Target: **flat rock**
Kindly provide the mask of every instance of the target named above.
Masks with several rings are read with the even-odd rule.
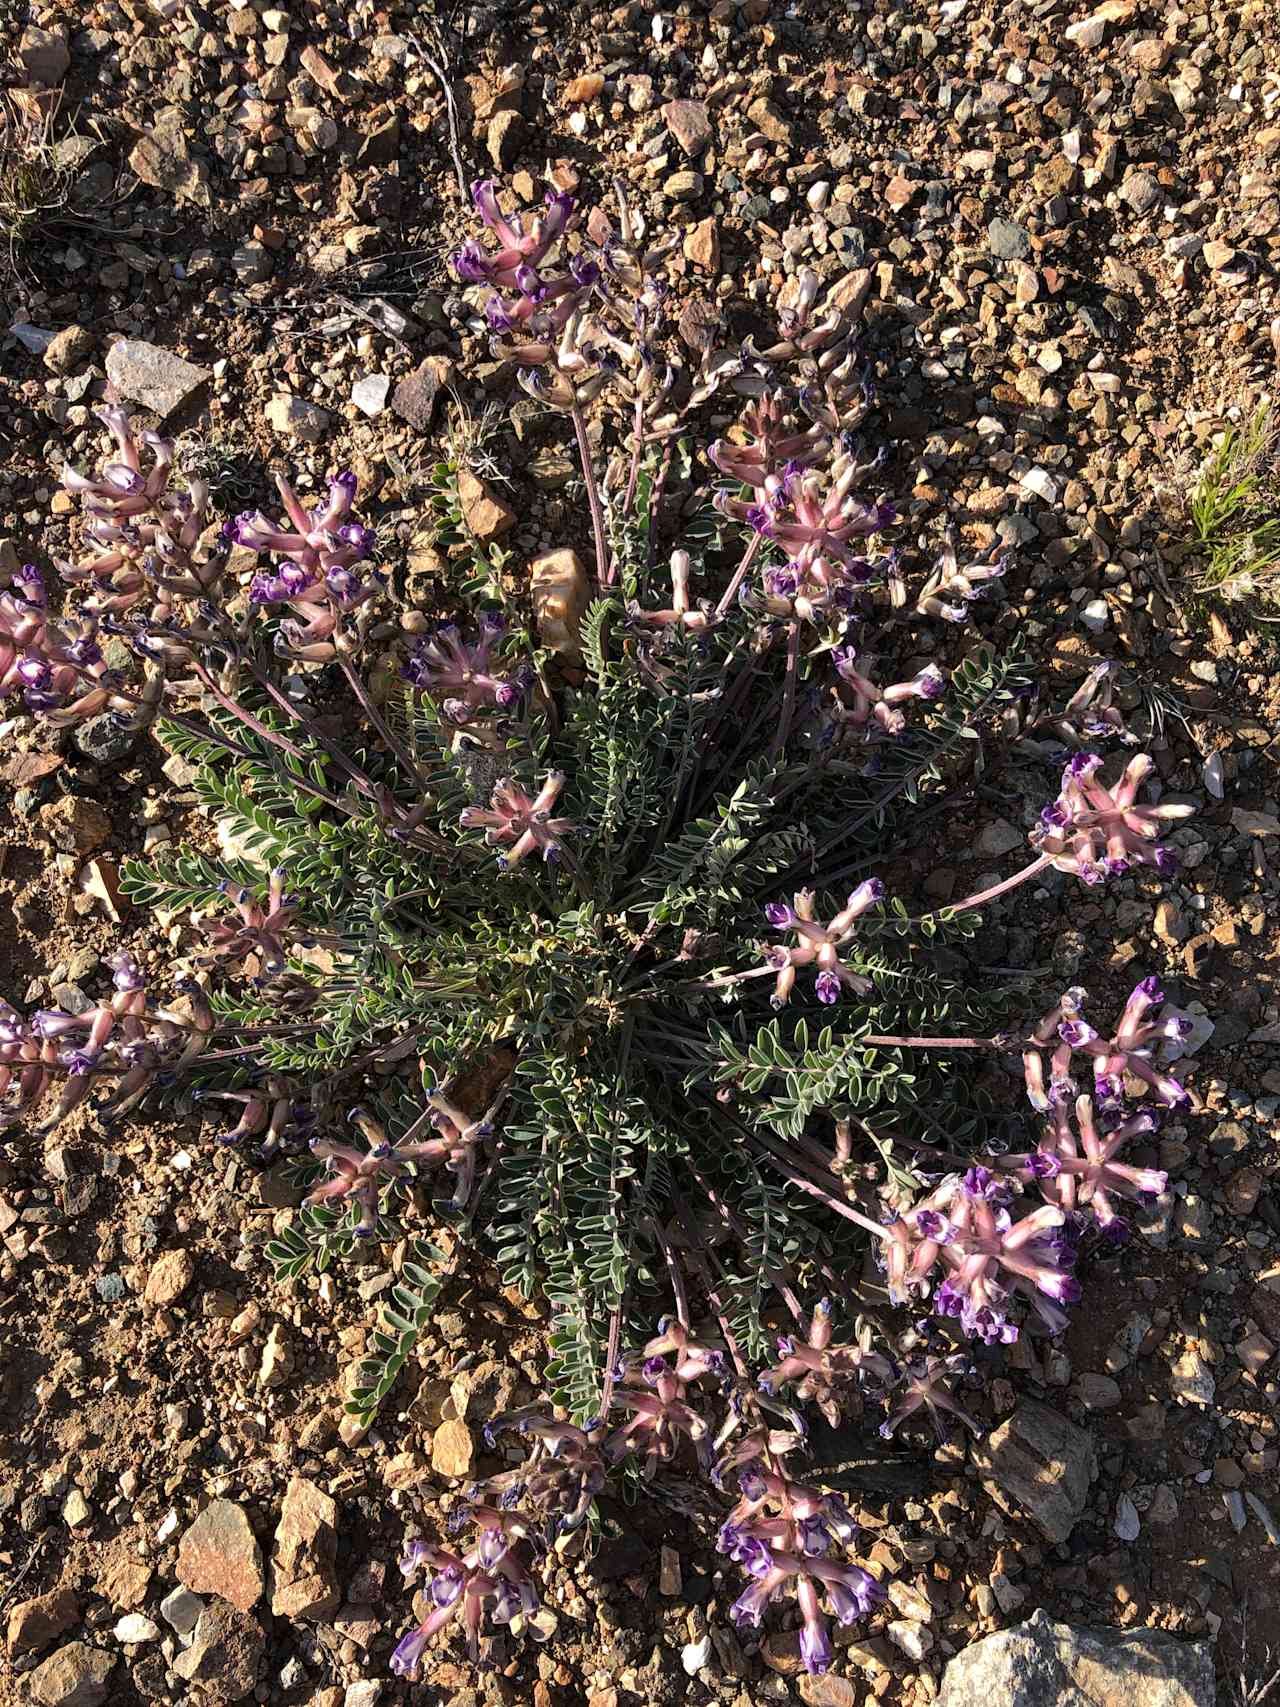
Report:
[[[530,565],[530,592],[538,634],[543,643],[560,656],[574,661],[581,660],[580,629],[581,619],[591,596],[586,575],[576,552],[569,548],[561,548],[536,557]]]
[[[62,1587],[18,1603],[9,1612],[7,1630],[7,1648],[11,1657],[40,1650],[78,1622],[80,1614],[77,1598],[69,1588]]]
[[[1208,1643],[1183,1641],[1163,1630],[1143,1628],[1121,1630],[1061,1624],[1038,1609],[1025,1623],[988,1636],[970,1645],[947,1664],[937,1707],[1107,1707],[1213,1707],[1215,1696],[1212,1650]]]
[[[418,431],[425,431],[431,426],[436,410],[440,392],[452,377],[452,365],[443,357],[429,357],[421,363],[415,371],[397,383],[391,401],[392,411]]]
[[[351,402],[367,417],[376,419],[385,409],[391,385],[390,375],[372,374],[355,381],[351,391]]]
[[[32,25],[23,30],[18,49],[18,57],[32,82],[45,87],[53,87],[61,83],[70,67],[71,59],[65,36],[59,31],[53,31]]]
[[[258,1621],[249,1614],[215,1602],[206,1607],[198,1619],[189,1647],[174,1660],[173,1669],[183,1680],[202,1684],[219,1699],[235,1702],[253,1691],[265,1645],[264,1633]]]
[[[1030,238],[1022,227],[1004,218],[994,218],[988,226],[988,242],[991,254],[998,259],[1013,261],[1024,259],[1031,250]]]
[[[190,1285],[195,1273],[195,1262],[190,1253],[184,1249],[165,1251],[152,1266],[144,1289],[144,1302],[161,1308],[176,1302]]]
[[[1092,1436],[1043,1403],[1026,1400],[973,1453],[990,1496],[1007,1512],[1028,1517],[1053,1543],[1066,1541],[1084,1510],[1090,1486],[1097,1471],[1096,1451]]]
[[[481,544],[488,544],[501,538],[514,527],[516,520],[515,512],[501,500],[469,469],[464,468],[459,471],[458,488],[463,520],[468,529]]]
[[[288,1485],[274,1539],[272,1612],[278,1617],[330,1619],[341,1601],[335,1571],[337,1507],[333,1499],[306,1478],[294,1476]]]
[[[192,402],[211,380],[211,372],[159,346],[135,339],[122,339],[112,345],[106,356],[106,377],[122,398],[135,402],[163,417]]]
[[[224,1499],[215,1499],[206,1507],[183,1534],[178,1549],[177,1575],[180,1582],[196,1594],[214,1594],[246,1613],[260,1597],[264,1589],[262,1552],[242,1508]]]
[[[144,184],[177,198],[207,206],[211,202],[204,163],[192,158],[183,128],[179,120],[160,124],[140,138],[129,155],[129,167]]]
[[[31,1699],[41,1707],[98,1707],[107,1699],[107,1682],[118,1656],[77,1641],[59,1649],[30,1674],[28,1687]]]
[[[272,398],[266,409],[267,420],[277,433],[286,437],[298,438],[313,444],[318,443],[328,434],[331,418],[329,412],[317,405],[288,393],[281,393]]]
[[[161,1601],[160,1612],[165,1621],[180,1635],[186,1636],[194,1629],[204,1608],[204,1601],[179,1584]]]
[[[701,153],[711,136],[711,127],[706,104],[699,101],[679,99],[668,102],[661,109],[662,117],[669,131],[688,158],[695,158]]]

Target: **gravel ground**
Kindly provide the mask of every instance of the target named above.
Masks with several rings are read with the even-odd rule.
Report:
[[[846,1644],[831,1678],[799,1681],[794,1634],[739,1645],[706,1521],[673,1520],[661,1504],[613,1507],[595,1559],[559,1559],[547,1590],[554,1628],[544,1648],[511,1645],[482,1679],[442,1648],[417,1699],[452,1703],[805,1702],[930,1701],[949,1655],[1032,1612],[1213,1638],[1223,1676],[1258,1675],[1280,1601],[1277,1348],[1280,1344],[1280,1029],[1276,650],[1268,631],[1188,604],[1186,493],[1211,437],[1274,387],[1280,350],[1280,17],[1271,4],[889,4],[533,5],[438,16],[414,4],[227,7],[123,0],[11,15],[10,97],[32,121],[53,112],[51,169],[67,198],[14,261],[0,346],[0,527],[20,561],[66,550],[70,507],[49,466],[97,454],[91,411],[108,383],[167,416],[228,514],[260,500],[267,466],[358,472],[388,561],[429,597],[434,554],[421,525],[429,470],[450,431],[515,512],[514,561],[586,536],[557,424],[516,405],[446,267],[467,220],[458,180],[493,173],[530,201],[546,180],[594,199],[622,178],[655,225],[677,225],[689,298],[712,297],[722,320],[685,313],[687,353],[748,329],[781,275],[808,264],[829,280],[865,270],[864,338],[878,359],[890,476],[914,532],[954,517],[971,544],[1012,543],[1018,567],[989,623],[997,642],[1022,635],[1057,706],[1097,659],[1117,661],[1132,725],[1149,737],[1164,788],[1196,803],[1171,883],[1128,879],[1098,897],[1059,884],[994,905],[976,947],[983,967],[1034,971],[1047,1008],[1066,982],[1087,982],[1100,1015],[1151,972],[1193,1016],[1192,1111],[1159,1138],[1172,1189],[1059,1345],[1020,1344],[988,1391],[986,1445],[902,1453],[893,1485],[853,1470],[872,1564],[895,1574],[892,1604]],[[203,1697],[353,1707],[407,1698],[385,1662],[404,1621],[394,1564],[406,1523],[433,1521],[456,1476],[486,1462],[477,1426],[496,1397],[532,1397],[544,1355],[538,1317],[476,1266],[449,1282],[425,1350],[364,1440],[343,1438],[339,1380],[364,1348],[380,1270],[271,1284],[261,1247],[289,1207],[282,1189],[181,1126],[156,1122],[109,1135],[69,1122],[46,1149],[18,1133],[0,1158],[0,1586],[16,1700],[138,1702]],[[183,768],[149,745],[117,755],[10,718],[0,721],[0,993],[22,1006],[101,988],[100,956],[121,943],[158,960],[166,927],[128,910],[113,885],[120,856],[210,828],[195,816]],[[1052,772],[1025,739],[956,811],[915,879],[934,904],[1007,872]],[[1010,1454],[1049,1450],[1076,1499],[1067,1526],[1011,1491]]]

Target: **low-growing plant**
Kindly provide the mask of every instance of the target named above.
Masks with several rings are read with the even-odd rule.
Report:
[[[1228,428],[1218,438],[1203,465],[1190,505],[1196,555],[1192,582],[1199,593],[1260,608],[1273,603],[1280,578],[1280,441],[1270,403],[1262,401],[1240,426]]]
[[[91,592],[75,623],[50,620],[32,569],[0,601],[0,687],[59,724],[107,711],[155,733],[196,767],[196,792],[237,849],[125,866],[134,900],[192,917],[194,948],[169,1005],[156,1005],[129,955],[114,960],[116,992],[84,1014],[0,1012],[0,1080],[12,1116],[59,1092],[46,1132],[105,1082],[98,1116],[116,1122],[147,1095],[187,1087],[224,1120],[221,1141],[296,1169],[308,1204],[266,1253],[285,1277],[399,1236],[398,1219],[452,1223],[453,1251],[487,1247],[504,1282],[545,1299],[550,1313],[549,1410],[490,1419],[531,1441],[529,1462],[473,1492],[474,1543],[460,1551],[416,1542],[405,1564],[429,1570],[432,1613],[397,1649],[396,1669],[413,1672],[431,1635],[459,1613],[475,1646],[485,1618],[520,1626],[537,1608],[522,1544],[579,1525],[612,1465],[629,1458],[649,1477],[679,1455],[740,1489],[719,1545],[752,1579],[733,1612],[749,1628],[776,1597],[795,1596],[804,1665],[822,1671],[831,1654],[822,1607],[847,1623],[879,1598],[875,1578],[837,1555],[855,1535],[841,1502],[792,1475],[806,1400],[837,1421],[889,1397],[882,1434],[915,1416],[975,1424],[957,1394],[967,1346],[1063,1329],[1090,1241],[1123,1236],[1122,1200],[1162,1191],[1163,1175],[1120,1154],[1186,1093],[1150,1063],[1155,1042],[1186,1030],[1152,979],[1139,984],[1110,1038],[1093,1031],[1075,989],[1038,1023],[967,970],[964,946],[988,900],[1056,872],[1090,885],[1171,862],[1157,835],[1189,808],[1139,801],[1152,763],[1140,754],[1109,775],[1085,739],[1127,732],[1097,674],[1055,723],[1071,756],[1016,875],[915,916],[893,891],[1024,694],[1030,667],[1014,648],[969,635],[971,608],[1001,575],[1003,559],[882,543],[899,518],[877,484],[872,377],[834,290],[801,272],[771,333],[710,353],[692,375],[670,365],[664,254],[623,205],[617,231],[596,211],[579,246],[568,196],[533,218],[506,215],[483,184],[475,196],[490,241],[466,244],[457,268],[525,391],[567,417],[580,455],[594,566],[553,613],[512,593],[509,558],[471,557],[458,581],[490,602],[430,635],[402,636],[391,672],[375,616],[388,595],[350,474],[308,499],[280,481],[280,517],[255,512],[210,529],[203,485],[169,491],[169,446],[108,411],[117,456],[95,478],[70,473],[94,555],[62,573]],[[370,1420],[429,1318],[444,1256],[417,1234],[349,1403]],[[1034,1137],[972,1069],[1021,1047]],[[714,498],[694,449],[700,408],[714,402],[728,429],[707,448]],[[448,464],[435,477],[439,521],[463,544]],[[136,673],[105,665],[103,635],[131,643]],[[246,585],[227,569],[231,542],[260,557]],[[1076,1093],[1076,1062],[1093,1062],[1093,1096]],[[654,1336],[646,1326],[663,1294],[675,1307]]]

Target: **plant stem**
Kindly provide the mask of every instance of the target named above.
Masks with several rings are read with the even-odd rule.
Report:
[[[975,908],[1013,889],[1051,866],[1051,855],[1042,855],[1011,877],[976,893],[959,903],[954,903],[925,915],[914,923]]]
[[[762,546],[764,535],[754,532],[737,569],[715,609],[715,616],[722,617],[731,605]]]
[[[595,548],[598,586],[602,589],[611,586],[613,581],[613,570],[606,532],[603,511],[592,460],[585,419],[580,408],[575,405],[571,412],[591,517]]]
[[[788,626],[788,633],[784,685],[784,697],[777,728],[768,751],[771,757],[783,752],[793,717],[797,694],[800,627],[799,618],[792,618]]]

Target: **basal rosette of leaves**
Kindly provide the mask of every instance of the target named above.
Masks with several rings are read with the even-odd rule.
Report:
[[[109,411],[117,459],[66,482],[83,500],[89,559],[62,572],[90,592],[76,618],[54,619],[35,569],[0,596],[0,690],[61,725],[104,713],[144,728],[196,766],[195,791],[236,851],[125,866],[131,896],[193,923],[171,996],[153,994],[131,955],[113,959],[114,991],[83,1015],[0,1009],[0,1091],[7,1121],[59,1097],[45,1131],[91,1097],[111,1122],[157,1095],[203,1109],[222,1142],[297,1171],[308,1205],[267,1252],[283,1276],[410,1233],[413,1240],[348,1405],[369,1420],[428,1322],[445,1265],[478,1250],[551,1313],[549,1394],[572,1419],[505,1418],[535,1442],[528,1471],[472,1501],[480,1536],[468,1552],[419,1546],[406,1568],[428,1568],[437,1613],[401,1645],[397,1669],[412,1672],[433,1632],[461,1613],[474,1645],[485,1618],[520,1625],[537,1605],[517,1548],[535,1529],[579,1524],[610,1463],[631,1456],[651,1475],[682,1452],[740,1484],[720,1545],[755,1580],[734,1612],[749,1627],[778,1592],[796,1595],[809,1670],[830,1659],[821,1606],[848,1622],[878,1598],[868,1574],[826,1556],[854,1535],[844,1508],[785,1469],[803,1434],[792,1400],[814,1400],[830,1418],[862,1412],[865,1387],[898,1391],[886,1430],[918,1410],[968,1418],[951,1389],[966,1339],[990,1345],[1064,1325],[1082,1242],[1123,1233],[1116,1200],[1161,1190],[1162,1177],[1118,1155],[1155,1122],[1125,1105],[1138,1081],[1165,1106],[1184,1093],[1149,1065],[1155,1041],[1180,1031],[1157,986],[1139,986],[1109,1041],[1085,1022],[1080,990],[1035,1025],[1020,994],[973,987],[963,946],[986,900],[1054,870],[1090,884],[1169,862],[1157,832],[1186,809],[1139,800],[1152,765],[1140,755],[1105,785],[1101,757],[1076,750],[1018,872],[953,906],[915,916],[892,894],[891,874],[928,864],[940,822],[1029,689],[1026,660],[964,631],[971,607],[1004,564],[883,544],[896,512],[874,483],[874,392],[836,291],[821,306],[816,275],[796,280],[771,341],[711,351],[692,375],[670,364],[663,256],[624,207],[618,232],[595,213],[579,246],[568,197],[537,218],[507,216],[484,184],[475,197],[491,241],[466,245],[457,267],[528,393],[568,418],[579,453],[596,569],[588,600],[550,652],[500,560],[475,546],[457,580],[474,598],[434,634],[395,642],[396,675],[373,671],[394,586],[344,473],[313,499],[280,482],[281,517],[256,511],[211,528],[206,489],[170,493],[171,446]],[[1104,670],[1091,676],[1053,728],[1067,750],[1126,731]],[[1020,1043],[1036,1133],[984,1091],[973,1067]],[[433,508],[458,538],[457,470],[442,466]],[[721,1383],[732,1402],[723,1429],[706,1421],[699,1383]],[[135,673],[107,666],[104,637],[132,645]],[[718,409],[725,431],[699,451],[702,406]],[[1075,1057],[1094,1059],[1094,1097],[1076,1096]],[[251,579],[228,569],[232,541],[258,555]],[[654,1338],[649,1323],[665,1296],[677,1311]]]

